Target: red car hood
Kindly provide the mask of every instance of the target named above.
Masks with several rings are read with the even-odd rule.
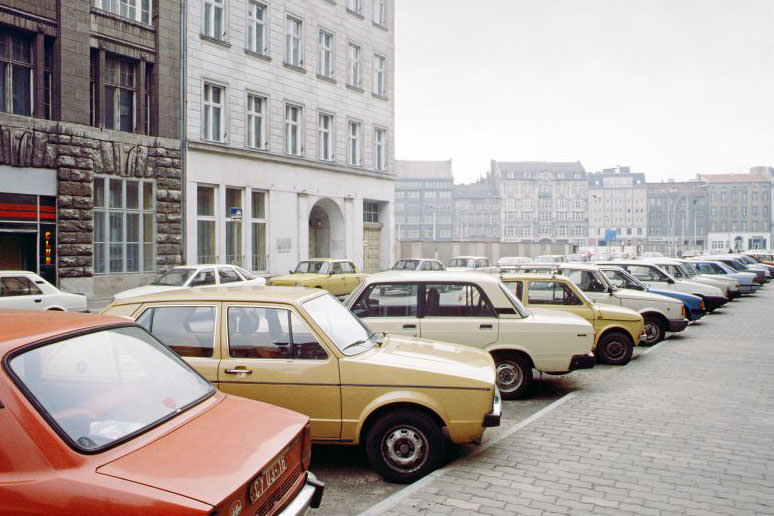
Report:
[[[226,395],[223,401],[187,423],[147,445],[98,468],[99,473],[165,490],[215,506],[249,481],[291,442],[303,429],[309,418],[295,412],[259,402]]]

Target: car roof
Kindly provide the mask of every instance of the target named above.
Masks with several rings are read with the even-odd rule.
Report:
[[[559,268],[569,269],[584,270],[598,270],[598,267],[594,264],[579,263],[563,262],[545,262],[539,263],[524,264],[524,268],[528,269],[532,267]]]
[[[440,262],[439,260],[432,258],[415,258],[410,257],[406,258],[401,258],[395,261],[409,261],[413,260],[418,261],[429,261]]]
[[[113,316],[102,316],[80,313],[55,311],[0,309],[0,355],[22,346],[79,331],[130,323],[127,319]]]
[[[209,286],[178,289],[117,300],[112,304],[119,305],[173,301],[218,302],[222,301],[235,302],[264,302],[271,301],[289,303],[299,302],[323,293],[320,289],[297,287],[267,286],[248,286]]]
[[[531,273],[523,273],[516,272],[512,273],[504,273],[501,275],[502,281],[513,280],[536,280],[540,281],[563,280],[570,282],[572,281],[565,276],[560,274]]]
[[[304,262],[352,262],[352,260],[344,259],[319,258],[310,258],[312,259],[300,260],[299,263]]]
[[[369,275],[366,279],[366,283],[383,282],[387,281],[402,282],[462,282],[479,283],[477,284],[491,283],[495,284],[499,282],[499,278],[491,274],[481,272],[465,271],[456,272],[444,270],[445,271],[388,271],[380,272]]]
[[[34,272],[30,271],[18,270],[0,270],[0,275],[33,275],[38,276],[38,274]]]
[[[488,258],[484,256],[466,255],[460,255],[450,258],[453,259],[488,259]]]

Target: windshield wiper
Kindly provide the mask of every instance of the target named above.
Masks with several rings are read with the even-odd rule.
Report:
[[[365,339],[361,339],[354,342],[344,347],[341,351],[343,352],[350,348],[360,345],[362,345],[370,341],[371,338],[380,332],[374,331]],[[382,343],[381,339],[373,342],[379,345],[383,344]]]

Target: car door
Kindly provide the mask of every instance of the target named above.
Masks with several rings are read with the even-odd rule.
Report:
[[[224,392],[277,405],[305,414],[310,417],[314,439],[339,439],[341,430],[341,399],[339,370],[337,357],[327,349],[324,343],[310,328],[299,313],[287,307],[250,304],[227,304],[221,322],[221,359],[218,372],[218,386]]]
[[[341,262],[332,262],[329,266],[329,275],[326,281],[326,289],[335,296],[342,296],[346,294],[346,277],[342,273]]]
[[[46,310],[48,305],[46,298],[38,287],[31,281],[27,277],[19,275],[9,275],[0,277],[0,308],[28,309],[29,310]]]
[[[360,277],[357,275],[355,266],[350,262],[341,262],[341,270],[342,276],[344,280],[344,287],[346,291],[341,295],[347,294],[353,290],[359,285],[360,281]]]
[[[367,286],[351,307],[351,311],[370,327],[377,331],[419,337],[420,333],[418,306],[418,295],[419,287],[417,283],[409,282],[393,282],[389,283],[375,283]]]
[[[477,285],[468,283],[445,282],[425,283],[420,293],[421,308],[420,327],[420,337],[480,347],[496,342],[498,337],[499,326],[496,312],[488,299]]]

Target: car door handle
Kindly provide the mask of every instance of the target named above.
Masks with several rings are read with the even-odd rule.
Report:
[[[229,374],[251,374],[254,372],[250,369],[244,368],[237,368],[233,369],[225,369],[224,373]]]
[[[492,329],[493,327],[493,325],[491,324],[480,324],[480,329]]]
[[[38,298],[39,299],[35,299],[34,302],[37,303],[41,303],[42,301],[42,299]]]
[[[401,327],[404,329],[416,329],[416,324],[405,324]]]

